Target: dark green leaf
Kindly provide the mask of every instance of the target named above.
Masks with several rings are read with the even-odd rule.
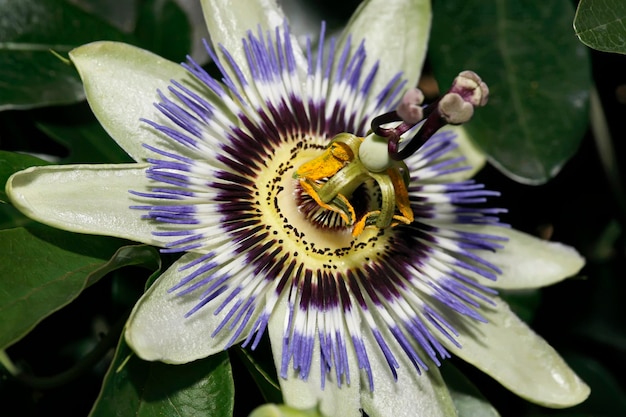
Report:
[[[626,54],[626,3],[622,0],[580,0],[574,21],[574,29],[576,34],[582,42],[592,48],[604,51]]]
[[[125,32],[131,32],[135,26],[138,4],[140,0],[72,0],[72,3],[91,14],[104,20],[113,26],[120,29]]]
[[[82,100],[84,96],[82,85],[74,68],[53,55],[51,49],[62,55],[75,47],[88,42],[100,39],[127,41],[129,37],[105,23],[62,0],[0,0],[0,79],[0,110],[29,108],[57,104],[65,104]]]
[[[602,345],[607,346],[617,351],[626,353],[626,316],[624,310],[623,296],[626,292],[626,281],[615,276],[615,271],[620,271],[622,260],[618,258],[612,262],[590,264],[590,268],[594,282],[594,289],[586,298],[586,305],[585,314],[576,326],[575,332],[588,338]]]
[[[236,352],[243,362],[245,366],[250,373],[262,394],[266,402],[271,403],[279,404],[283,402],[281,390],[275,375],[274,364],[271,364],[271,369],[266,369],[265,365],[256,360],[250,352],[243,348],[237,348]]]
[[[234,386],[230,364],[227,353],[222,353],[184,365],[169,365],[157,362],[145,362],[134,355],[123,340],[119,344],[114,360],[108,372],[98,399],[90,413],[90,417],[134,416],[139,417],[176,416],[195,417],[229,417],[233,415],[234,399]]]
[[[10,204],[0,202],[0,229],[7,229],[19,227],[24,227],[35,223],[36,222],[25,216]]]
[[[499,413],[495,409],[482,395],[474,385],[456,368],[447,360],[440,369],[440,370],[451,395],[459,417],[499,417]]]
[[[24,154],[4,151],[0,151],[0,183],[2,186],[0,189],[0,201],[7,201],[7,196],[5,192],[4,185],[12,174],[23,169],[33,166],[49,165],[49,162],[48,162],[36,157]]]
[[[516,315],[529,324],[533,320],[535,313],[541,302],[541,292],[537,289],[531,289],[529,290],[507,291],[503,291],[499,294],[511,308]]]
[[[0,294],[0,350],[13,343],[26,334],[38,323],[50,314],[66,305],[78,296],[83,289],[92,284],[109,272],[125,266],[138,265],[153,269],[158,268],[158,252],[152,247],[141,245],[120,247],[121,241],[117,239],[69,233],[38,224],[27,227],[0,231],[0,251],[7,262],[0,263],[0,275],[2,279]]]
[[[93,116],[92,120],[68,124],[44,123],[38,123],[37,127],[55,140],[67,147],[70,151],[69,156],[60,162],[67,164],[74,163],[117,163],[134,162],[111,138]]]
[[[185,60],[186,55],[190,52],[191,44],[191,27],[185,14],[174,1],[168,0],[147,0],[142,3],[139,13],[135,34],[142,46],[174,62],[180,62]]]
[[[64,63],[47,50],[53,46],[48,44],[39,46],[39,50],[27,50],[25,46],[18,44],[13,51],[6,48],[0,49],[0,110],[17,109],[25,109],[48,105],[65,104],[84,99],[84,93],[81,84],[72,67]]]
[[[448,0],[434,2],[434,18],[430,52],[434,72],[442,88],[447,88],[458,73],[465,69],[477,72],[490,87],[489,102],[486,107],[478,109],[472,121],[466,125],[470,135],[498,168],[515,180],[531,184],[544,183],[557,174],[564,164],[576,151],[587,126],[590,83],[590,63],[586,49],[570,34],[574,8],[569,0],[555,0],[547,2],[542,0],[523,1],[511,0]]]

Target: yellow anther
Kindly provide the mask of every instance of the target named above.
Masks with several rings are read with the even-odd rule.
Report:
[[[324,152],[321,156],[303,164],[299,167],[294,176],[296,178],[306,179],[314,181],[333,176],[335,174],[348,163],[354,159],[354,154],[348,145],[340,142],[333,142]]]

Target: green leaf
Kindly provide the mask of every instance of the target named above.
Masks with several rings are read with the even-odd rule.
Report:
[[[235,352],[242,361],[254,380],[262,394],[266,402],[271,403],[282,403],[283,400],[279,384],[276,377],[276,373],[273,362],[267,363],[263,363],[256,360],[252,353],[243,348],[236,348]]]
[[[18,340],[26,334],[38,323],[46,317],[69,303],[79,295],[83,289],[92,284],[108,273],[124,266],[138,265],[153,269],[158,268],[159,253],[153,248],[143,245],[120,247],[121,241],[116,239],[74,234],[37,224],[24,228],[19,228],[0,231],[0,251],[9,262],[0,262],[0,275],[2,279],[0,294],[0,350]]]
[[[591,82],[589,57],[585,47],[571,35],[573,8],[569,0],[555,0],[547,2],[538,0],[520,2],[516,0],[450,0],[434,2],[434,19],[430,50],[433,69],[443,91],[459,72],[466,69],[476,71],[490,87],[489,103],[476,111],[474,119],[466,125],[469,135],[487,155],[491,162],[513,179],[528,184],[541,184],[556,175],[565,163],[576,151],[587,126],[589,93]]]
[[[604,263],[591,263],[589,272],[594,282],[593,291],[588,294],[585,299],[586,308],[581,312],[582,316],[576,325],[575,333],[603,346],[608,347],[617,351],[626,352],[626,317],[623,313],[623,296],[626,292],[626,281],[617,277],[616,273],[621,267],[622,260],[617,256],[613,261]]]
[[[37,123],[37,127],[53,139],[70,149],[70,155],[61,161],[63,164],[84,163],[125,163],[134,161],[111,138],[97,121],[92,114],[90,120],[84,120],[69,124],[67,123],[62,123],[41,122]]]
[[[101,19],[109,23],[113,26],[120,29],[125,32],[131,32],[134,28],[137,16],[138,3],[143,0],[72,0],[72,3],[78,6],[92,15],[97,16]]]
[[[16,153],[14,152],[0,151],[0,182],[3,186],[0,189],[0,201],[7,201],[7,196],[4,187],[8,179],[13,173],[32,166],[40,166],[50,164],[48,162],[36,157],[25,154]]]
[[[450,393],[459,417],[499,417],[499,414],[493,406],[487,401],[473,384],[456,368],[448,360],[439,368]]]
[[[626,54],[626,3],[622,0],[581,0],[578,6],[574,21],[574,30],[580,41],[589,47],[603,51]]]
[[[541,301],[541,292],[537,289],[528,289],[526,290],[511,290],[509,291],[505,290],[500,292],[500,296],[505,300],[513,312],[521,319],[527,323],[531,323],[539,306]]]
[[[128,36],[63,0],[0,0],[0,78],[0,110],[15,109],[23,109],[50,105],[71,103],[84,99],[83,88],[74,68],[51,53],[51,49],[60,54],[64,54],[76,46],[102,38],[114,40],[129,40]]]
[[[191,48],[191,27],[185,14],[174,1],[168,0],[147,0],[143,2],[139,11],[139,17],[135,31],[136,36],[143,47],[174,62],[180,62],[184,61]]]
[[[0,229],[7,229],[19,227],[24,227],[35,223],[35,221],[29,218],[24,215],[11,204],[6,204],[0,201]]]
[[[172,416],[199,417],[229,417],[233,415],[234,399],[234,386],[228,354],[224,352],[184,365],[168,365],[158,362],[143,361],[134,355],[122,338],[113,361],[106,376],[99,397],[90,413],[90,417],[131,416],[140,417]]]

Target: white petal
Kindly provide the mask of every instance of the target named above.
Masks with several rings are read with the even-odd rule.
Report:
[[[230,332],[220,332],[214,337],[210,336],[221,322],[229,309],[225,309],[219,314],[214,314],[214,310],[208,304],[187,318],[183,317],[199,302],[199,290],[183,296],[168,292],[195,268],[179,271],[179,268],[197,259],[200,255],[188,253],[183,256],[161,275],[136,304],[127,323],[125,337],[127,342],[138,356],[146,360],[177,364],[190,362],[223,351],[231,336]],[[212,300],[213,305],[219,306],[229,293],[226,292]],[[248,334],[244,331],[241,340]]]
[[[365,337],[366,348],[370,356],[370,361],[374,378],[374,392],[364,389],[361,394],[362,407],[370,417],[456,417],[457,415],[451,396],[438,370],[434,365],[427,371],[419,375],[412,364],[399,347],[394,354],[400,365],[397,383],[393,378],[388,365],[372,337]]]
[[[310,378],[304,382],[292,371],[287,380],[279,378],[285,403],[295,408],[306,409],[319,405],[323,414],[329,416],[361,416],[360,408],[372,417],[456,417],[456,413],[452,400],[445,384],[436,367],[419,376],[413,366],[402,352],[395,352],[401,367],[398,371],[398,382],[395,381],[384,357],[372,336],[364,328],[364,341],[368,354],[374,381],[374,391],[371,392],[365,374],[359,378],[360,371],[358,367],[356,355],[353,349],[347,349],[351,380],[351,385],[338,387],[332,375],[328,375],[324,390],[321,389],[319,370],[320,366],[319,343],[316,341]],[[273,314],[269,324],[269,333],[274,358],[277,368],[281,367],[283,337],[287,312],[286,303],[279,303]]]
[[[336,383],[333,375],[328,375],[325,384],[325,389],[321,390],[320,367],[320,356],[319,341],[316,339],[311,368],[311,372],[307,382],[300,379],[292,369],[287,380],[278,376],[285,404],[300,409],[308,409],[319,405],[321,412],[327,416],[360,417],[360,394],[361,384],[358,374],[358,367],[354,351],[347,348],[349,366],[351,371],[351,383],[348,387],[345,383],[340,389]],[[284,295],[279,301],[271,316],[268,326],[268,330],[274,359],[277,369],[281,369],[283,338],[287,313],[287,304]]]
[[[508,228],[484,226],[486,227],[464,228],[462,229],[507,237],[509,241],[504,243],[504,248],[495,252],[480,251],[479,255],[484,259],[498,266],[502,271],[496,282],[477,277],[481,283],[497,289],[522,289],[537,288],[550,285],[577,274],[584,265],[585,260],[574,248],[560,243],[547,241],[537,238],[525,233]]]
[[[488,374],[508,389],[525,399],[544,406],[557,408],[573,406],[585,400],[589,394],[590,390],[569,367],[552,347],[543,339],[535,333],[511,311],[507,304],[502,300],[495,298],[496,307],[484,307],[479,311],[489,322],[483,323],[463,318],[461,323],[456,322],[456,327],[461,334],[457,340],[463,347],[459,349],[444,338],[440,338],[450,352],[473,364],[479,369]]]
[[[166,91],[171,79],[175,79],[187,85],[197,85],[197,81],[181,66],[152,53],[127,44],[112,42],[95,42],[72,50],[69,54],[82,79],[89,104],[100,123],[125,151],[137,161],[141,161],[151,153],[141,145],[158,143],[161,148],[166,148],[155,131],[140,120],[142,118],[154,121],[158,121],[163,119],[160,113],[153,104],[158,101],[157,88]]]
[[[247,65],[247,61],[242,42],[243,38],[247,37],[247,32],[251,31],[256,35],[259,25],[264,33],[269,29],[273,37],[275,28],[284,24],[287,19],[275,0],[237,0],[236,7],[231,0],[201,0],[205,19],[215,50],[221,44],[227,49],[249,80],[250,75]],[[296,62],[302,75],[306,74],[307,63],[295,37],[292,38]],[[234,75],[227,64],[226,66],[230,76]]]
[[[272,403],[262,405],[253,410],[247,417],[326,417],[321,414],[317,408],[314,408],[306,410],[297,409],[291,406],[271,404]]]
[[[128,207],[138,204],[128,190],[145,190],[149,183],[144,172],[147,165],[137,164],[114,164],[112,165],[72,165],[33,167],[12,175],[7,182],[7,193],[12,203],[23,213],[37,221],[65,230],[81,233],[114,236],[155,245],[159,243],[151,234],[155,227],[141,218],[142,212]]]
[[[342,47],[348,34],[352,34],[352,49],[355,49],[364,38],[367,55],[364,68],[368,68],[376,62],[380,62],[378,75],[372,87],[372,91],[378,91],[401,70],[408,81],[408,87],[416,86],[419,79],[426,54],[431,22],[431,9],[430,0],[367,0],[361,4],[350,20],[342,36]]]

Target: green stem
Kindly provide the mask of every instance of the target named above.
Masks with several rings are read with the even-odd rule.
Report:
[[[601,163],[605,171],[610,188],[618,206],[619,211],[618,218],[622,226],[622,231],[626,223],[626,200],[614,148],[612,144],[612,140],[608,125],[597,90],[593,87],[590,93],[590,117],[591,127]]]
[[[42,389],[51,389],[64,385],[73,381],[94,367],[107,353],[110,349],[115,347],[125,325],[128,314],[124,314],[110,329],[92,350],[73,366],[67,370],[53,376],[41,377],[26,373],[13,368],[17,372],[11,372],[17,380],[24,384],[33,388]]]
[[[5,350],[1,350],[0,353],[0,364],[5,367],[5,368],[10,374],[14,376],[19,373],[19,370],[12,361],[8,355]]]

